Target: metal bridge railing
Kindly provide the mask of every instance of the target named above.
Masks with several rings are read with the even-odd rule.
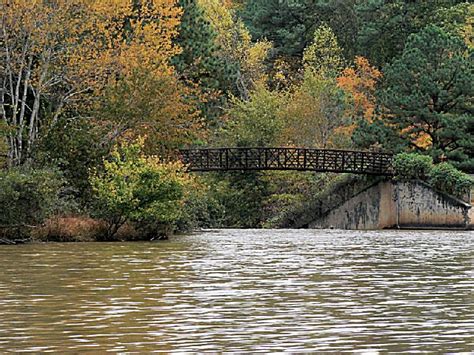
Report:
[[[187,149],[180,150],[181,159],[188,167],[189,171],[215,171],[256,170],[288,170],[345,173],[380,175],[393,175],[393,155],[388,153],[363,151],[303,148],[276,148],[258,147],[256,148],[209,148]]]

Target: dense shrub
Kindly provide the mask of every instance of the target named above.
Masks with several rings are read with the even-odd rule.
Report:
[[[463,199],[469,192],[474,182],[470,176],[457,169],[449,163],[442,163],[434,165],[431,157],[421,155],[414,153],[401,153],[395,156],[394,162],[395,178],[399,180],[403,180],[418,179],[425,180],[434,188]]]
[[[100,164],[108,148],[108,144],[101,144],[101,141],[106,134],[104,126],[95,125],[88,119],[82,118],[72,119],[62,118],[58,122],[48,133],[42,137],[34,154],[34,159],[40,164],[46,162],[52,163],[60,168],[63,173],[69,187],[70,192],[79,203],[86,204],[90,201],[91,190],[88,178],[88,174],[90,169]]]
[[[202,228],[215,228],[222,227],[225,214],[225,207],[218,201],[217,197],[216,189],[218,190],[220,186],[213,186],[212,190],[209,186],[205,186],[203,182],[202,182],[194,188],[186,197],[180,218],[177,222],[177,230],[181,232],[186,232]]]
[[[433,160],[431,157],[414,153],[401,153],[395,156],[393,164],[395,176],[396,179],[401,180],[422,179],[426,179],[430,174],[431,170],[433,167]]]
[[[135,143],[123,143],[113,149],[109,160],[104,160],[104,172],[93,172],[90,177],[95,199],[95,215],[106,221],[109,229],[103,239],[112,240],[121,226],[130,221],[142,234],[147,239],[165,236],[170,233],[181,214],[187,186],[191,184],[190,178],[184,173],[181,163],[162,163],[156,156],[145,156],[142,152],[144,140],[140,139]]]
[[[6,170],[0,171],[0,227],[6,235],[12,238],[19,237],[24,237],[29,232],[30,228],[41,224],[56,210],[60,204],[60,200],[59,196],[64,182],[62,177],[59,172],[53,169],[41,169],[31,170],[18,168],[16,169]]]
[[[452,165],[448,163],[442,163],[433,167],[430,174],[429,182],[434,188],[448,193],[460,198],[462,198],[468,194],[470,190],[474,183],[474,180],[468,175],[462,172],[457,169]]]

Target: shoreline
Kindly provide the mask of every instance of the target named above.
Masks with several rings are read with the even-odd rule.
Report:
[[[0,246],[32,244],[81,243],[117,243],[150,242],[156,242],[169,240],[170,238],[203,233],[212,233],[221,230],[272,230],[299,230],[304,229],[316,231],[329,231],[333,232],[346,230],[359,232],[396,231],[405,232],[409,231],[418,232],[442,231],[455,232],[469,232],[474,231],[474,226],[470,225],[468,228],[444,227],[421,227],[411,226],[408,228],[397,228],[365,229],[351,229],[329,228],[237,228],[229,227],[205,228],[188,231],[181,231],[162,237],[153,238],[149,239],[137,234],[135,230],[130,229],[130,226],[125,226],[124,230],[120,230],[117,237],[111,240],[104,239],[103,236],[92,235],[93,231],[89,230],[87,235],[79,233],[75,235],[68,233],[61,235],[41,235],[40,237],[34,232],[32,236],[25,238],[8,237],[5,233],[0,239]],[[43,226],[37,228],[43,232],[48,227]],[[133,234],[126,234],[127,231],[133,231]]]

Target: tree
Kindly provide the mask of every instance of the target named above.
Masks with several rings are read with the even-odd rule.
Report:
[[[441,28],[445,31],[462,37],[467,45],[471,48],[474,46],[474,32],[473,28],[474,22],[474,4],[468,2],[464,2],[447,8],[441,8],[434,13],[432,22]]]
[[[418,32],[431,22],[432,15],[440,8],[447,7],[466,1],[462,0],[407,1],[403,0],[386,1],[388,0],[370,0],[368,1],[359,1],[355,7],[356,15],[358,19],[359,27],[357,33],[357,54],[363,56],[368,59],[377,66],[381,67],[402,53],[407,39],[412,34]]]
[[[144,140],[139,138],[136,142],[128,143],[124,141],[113,148],[109,159],[104,160],[104,172],[96,171],[92,172],[90,179],[95,196],[96,208],[96,215],[104,219],[108,224],[108,230],[106,240],[111,240],[125,222],[131,222],[148,238],[167,235],[173,228],[173,224],[179,219],[182,209],[186,186],[192,182],[185,172],[181,163],[163,163],[155,156],[145,156],[142,152]]]
[[[354,61],[354,66],[345,68],[342,73],[337,79],[338,86],[348,94],[351,96],[353,103],[353,117],[356,119],[364,119],[370,121],[372,120],[375,113],[376,101],[375,91],[377,85],[382,77],[382,74],[379,70],[372,66],[366,58],[357,56]]]
[[[264,62],[271,48],[271,43],[265,40],[260,40],[254,43],[248,30],[242,20],[238,18],[234,10],[230,6],[225,4],[220,0],[197,0],[204,11],[205,16],[210,23],[216,34],[215,42],[217,46],[216,54],[228,65],[235,68],[235,86],[241,99],[248,99],[250,90],[254,88],[256,83],[264,79],[266,67]]]
[[[9,166],[18,165],[24,161],[36,138],[39,125],[41,104],[43,96],[50,94],[56,86],[64,83],[63,77],[64,73],[54,71],[62,62],[61,54],[65,53],[68,48],[67,44],[58,44],[62,40],[66,40],[75,35],[75,21],[72,17],[73,13],[72,8],[62,3],[56,8],[40,2],[17,1],[2,2],[1,39],[2,60],[0,64],[0,79],[1,83],[0,100],[0,115],[10,130],[7,141],[9,145],[8,162]],[[79,89],[71,81],[72,87],[65,94],[61,93],[56,99],[59,106],[70,98]],[[53,114],[53,122],[57,115],[57,108]]]
[[[137,65],[145,66],[152,75],[172,74],[173,69],[169,64],[170,59],[179,52],[179,48],[171,42],[176,35],[181,13],[174,0],[152,0],[146,5],[125,0],[71,0],[41,1],[7,0],[2,3],[0,38],[2,56],[5,60],[0,63],[0,115],[9,128],[8,135],[8,162],[10,166],[19,165],[28,160],[39,137],[56,125],[60,117],[65,111],[82,109],[89,107],[93,98],[98,96],[107,84],[132,72]]]
[[[285,125],[282,137],[283,144],[311,147],[317,146],[322,148],[340,146],[347,146],[348,142],[344,129],[350,123],[347,115],[348,103],[343,91],[337,87],[336,79],[343,67],[342,51],[338,45],[337,40],[330,27],[322,25],[315,31],[313,42],[305,49],[303,57],[304,69],[302,81],[293,85],[290,89],[291,94],[284,112],[284,119]]]
[[[458,37],[447,33],[435,26],[428,26],[418,34],[410,35],[402,55],[384,69],[385,79],[385,86],[380,95],[385,124],[397,135],[408,142],[415,150],[424,151],[424,147],[416,143],[420,137],[426,136],[429,141],[428,150],[436,162],[446,158],[460,162],[468,159],[472,162],[473,157],[463,145],[463,142],[471,142],[474,138],[472,134],[472,123],[474,118],[472,114],[473,94],[472,88],[473,74],[472,49],[468,49],[464,42]]]
[[[271,91],[262,83],[258,83],[254,90],[250,91],[248,100],[233,98],[231,107],[228,111],[228,121],[220,137],[222,144],[240,147],[269,147],[277,145],[284,124],[281,113],[286,101],[286,95]],[[264,178],[265,172],[240,173],[236,172],[220,176],[223,182],[219,199],[226,212],[224,220],[225,224],[241,228],[258,227],[262,219],[264,202],[270,193],[268,181]]]
[[[0,120],[0,169],[7,166],[8,147],[7,139],[8,135],[8,127],[5,122]]]
[[[60,169],[66,181],[67,188],[65,190],[70,197],[74,197],[76,201],[86,206],[90,201],[91,193],[91,189],[88,177],[90,170],[98,166],[102,161],[103,156],[106,155],[110,147],[101,143],[106,132],[106,127],[96,124],[91,120],[87,118],[68,117],[67,115],[62,115],[55,126],[50,129],[47,134],[43,134],[37,143],[37,147],[34,152],[32,157],[35,166],[54,166]]]
[[[305,70],[311,70],[325,77],[335,77],[339,75],[343,68],[343,62],[342,51],[338,44],[337,38],[331,28],[323,23],[315,32],[313,42],[304,50],[303,59]]]
[[[211,126],[216,126],[224,104],[227,97],[226,95],[235,91],[234,80],[236,69],[234,64],[227,62],[217,54],[218,47],[216,43],[216,33],[207,19],[202,8],[199,4],[198,0],[179,0],[180,5],[184,11],[179,29],[179,34],[175,41],[176,44],[182,48],[182,52],[174,58],[172,62],[180,76],[182,81],[187,81],[199,87],[201,91],[200,99],[201,103],[200,108],[207,120],[207,124]]]
[[[267,39],[274,44],[276,58],[294,58],[301,59],[304,50],[312,41],[315,30],[325,22],[332,28],[344,49],[344,55],[348,58],[352,58],[355,48],[355,36],[357,32],[357,20],[354,6],[357,1],[353,0],[342,1],[338,0],[322,1],[298,0],[288,1],[266,0],[247,1],[244,8],[241,12],[242,17],[249,28],[253,38],[258,40]]]
[[[171,60],[183,50],[175,42],[178,33],[183,11],[178,5],[176,0],[150,0],[145,2],[125,0],[75,0],[85,4],[86,17],[81,29],[80,52],[73,58],[77,61],[72,63],[80,68],[89,65],[96,75],[100,74],[105,81],[98,83],[103,85],[130,74],[137,68],[146,68],[151,75],[174,74],[174,69],[171,64]],[[73,43],[77,46],[77,38],[73,38]],[[94,60],[88,60],[89,56]]]
[[[272,92],[263,84],[259,84],[254,91],[251,92],[249,100],[233,99],[232,106],[228,112],[229,117],[229,121],[223,133],[224,139],[227,144],[245,147],[262,147],[275,145],[279,138],[284,124],[281,115],[281,111],[285,103],[285,96],[276,92]]]
[[[108,140],[112,141],[127,134],[128,137],[141,135],[146,137],[146,150],[150,153],[166,156],[176,149],[204,137],[205,130],[195,97],[197,96],[196,89],[186,86],[177,80],[175,76],[166,74],[156,75],[151,75],[146,68],[136,68],[128,75],[106,88],[100,101],[95,115],[101,119],[102,123],[109,126],[109,132]]]
[[[284,112],[284,120],[285,124],[282,139],[283,143],[299,146],[324,148],[335,147],[342,147],[348,145],[348,137],[345,137],[343,128],[347,126],[351,123],[347,115],[348,102],[342,90],[338,88],[334,80],[308,70],[305,72],[304,79],[301,85],[297,86],[288,101],[288,104]]]
[[[182,20],[179,27],[179,34],[175,41],[183,51],[173,59],[173,64],[179,73],[189,80],[196,82],[201,82],[204,86],[212,88],[218,88],[221,86],[216,75],[219,70],[219,59],[215,56],[216,48],[215,40],[216,34],[205,17],[203,11],[196,0],[180,0],[179,3],[183,10]]]

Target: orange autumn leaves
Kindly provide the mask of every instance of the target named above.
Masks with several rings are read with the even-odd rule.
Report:
[[[353,66],[342,69],[337,77],[325,76],[318,72],[309,70],[305,72],[302,82],[294,86],[289,102],[285,121],[288,122],[284,131],[284,139],[285,144],[323,147],[346,148],[351,145],[351,137],[359,119],[363,119],[372,122],[374,118],[376,103],[375,90],[382,76],[381,72],[370,64],[366,58],[356,57]]]
[[[352,116],[359,119],[362,118],[371,123],[377,118],[375,110],[377,104],[377,100],[375,94],[376,87],[382,78],[382,73],[376,68],[370,65],[369,61],[363,57],[357,56],[354,61],[354,66],[344,69],[341,76],[337,78],[338,87],[342,89],[352,97]],[[419,134],[412,137],[413,142],[420,148],[428,148],[431,144],[431,140],[429,136],[425,134]],[[356,126],[354,122],[351,126],[340,127],[340,131],[345,132],[345,134],[351,135]]]
[[[319,80],[323,85],[312,85],[312,87],[320,87],[321,93],[312,93],[304,88],[304,83],[298,87],[289,106],[290,116],[292,123],[285,133],[290,139],[285,138],[288,144],[293,145],[302,144],[306,146],[317,145],[323,147],[347,147],[351,144],[350,139],[357,126],[357,121],[364,120],[370,124],[379,119],[385,119],[376,109],[378,105],[376,94],[377,86],[382,79],[382,72],[370,64],[366,58],[357,56],[353,65],[342,70],[341,74],[336,79],[336,87],[342,90],[346,95],[345,113],[337,112],[341,106],[333,101],[337,98],[336,91],[329,95],[332,89],[332,83]],[[411,136],[413,142],[419,147],[428,148],[431,144],[430,137],[424,133]]]
[[[351,67],[344,69],[341,76],[337,78],[337,86],[352,96],[353,104],[353,112],[356,117],[362,117],[369,121],[372,121],[376,104],[375,92],[376,84],[380,81],[382,74],[379,70],[372,66],[366,58],[357,56],[354,61],[354,67]]]
[[[96,33],[88,47],[101,46],[95,49],[96,56],[94,60],[99,68],[103,68],[109,72],[111,67],[116,71],[115,76],[107,75],[107,84],[103,99],[98,110],[100,116],[113,125],[112,134],[120,133],[128,136],[145,135],[149,138],[146,146],[150,152],[163,154],[184,143],[188,143],[201,134],[203,130],[196,100],[191,98],[199,97],[197,89],[179,81],[170,60],[182,51],[174,40],[178,33],[182,12],[177,0],[154,0],[138,5],[130,0],[99,0],[91,1],[81,0],[88,5],[92,15],[89,31]]]
[[[148,133],[159,132],[157,139],[164,140],[169,136],[191,137],[189,130],[200,130],[199,114],[195,108],[196,103],[188,98],[197,96],[194,89],[180,82],[171,63],[171,59],[182,51],[175,43],[183,11],[176,0],[150,0],[142,3],[129,0],[2,0],[0,13],[2,38],[8,53],[6,70],[12,73],[29,73],[20,78],[24,87],[30,87],[38,102],[38,107],[42,106],[41,99],[57,104],[51,106],[53,121],[39,113],[32,119],[33,131],[48,131],[63,113],[73,110],[92,115],[98,124],[112,126],[110,137],[117,137],[117,133],[136,131],[141,133],[149,127],[156,127]],[[124,114],[123,118],[104,114],[104,106],[115,102],[128,102],[130,110],[116,109],[116,114]],[[159,109],[151,110],[150,106],[144,107],[143,103],[152,96],[153,101],[160,103]],[[130,115],[131,112],[140,112],[144,116]],[[131,92],[124,92],[123,88],[129,88]],[[12,118],[12,125],[19,124]],[[158,91],[161,86],[168,89]]]
[[[91,85],[96,89],[104,84],[103,79],[109,79],[116,75],[126,75],[139,65],[155,73],[172,72],[169,62],[172,57],[181,51],[172,41],[177,34],[182,10],[177,4],[177,0],[158,0],[148,1],[146,5],[135,5],[130,0],[58,0],[45,2],[41,0],[5,0],[2,9],[2,26],[13,56],[16,45],[27,42],[24,55],[34,55],[43,61],[48,61],[50,68],[59,70],[59,66],[68,70],[69,80],[76,74],[83,84]]]
[[[345,92],[351,99],[351,104],[346,114],[351,118],[351,123],[334,128],[335,137],[339,137],[339,141],[348,142],[357,126],[356,121],[362,119],[372,122],[375,114],[376,100],[375,94],[376,86],[382,77],[382,73],[376,68],[370,65],[369,61],[365,58],[357,55],[354,61],[354,66],[345,68],[337,79],[337,86]]]
[[[123,74],[129,74],[134,68],[143,67],[155,74],[160,74],[166,71],[171,74],[172,70],[169,62],[172,57],[180,53],[180,48],[173,43],[173,39],[177,36],[182,10],[178,5],[176,0],[152,0],[137,6],[130,0],[97,0],[93,1],[81,0],[75,0],[84,4],[90,16],[83,29],[83,33],[87,32],[93,34],[87,38],[88,48],[93,48],[97,53],[98,64],[116,68]]]

